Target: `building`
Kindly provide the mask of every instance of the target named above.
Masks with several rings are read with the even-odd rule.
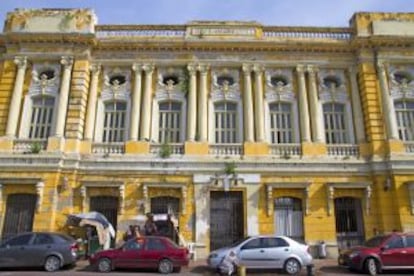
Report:
[[[3,238],[20,231],[35,230],[65,231],[66,214],[93,210],[103,212],[115,226],[139,214],[152,213],[172,213],[177,217],[181,234],[195,246],[199,257],[206,256],[209,251],[247,235],[278,233],[302,239],[314,246],[324,240],[332,257],[341,248],[357,243],[377,233],[414,230],[414,13],[355,13],[348,27],[338,28],[264,26],[256,22],[237,22],[194,21],[184,25],[98,25],[94,12],[87,9],[53,9],[35,10],[19,9],[9,13],[0,40],[0,228]]]

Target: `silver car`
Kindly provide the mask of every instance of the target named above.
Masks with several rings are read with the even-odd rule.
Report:
[[[74,264],[77,259],[77,251],[78,247],[76,241],[71,237],[60,233],[34,232],[22,233],[7,240],[0,244],[0,268],[9,267],[43,267],[47,271],[55,271],[66,265]]]
[[[302,268],[312,264],[312,257],[308,251],[308,246],[300,243],[288,237],[280,236],[263,235],[259,236],[248,237],[228,247],[223,248],[210,252],[207,262],[210,267],[217,270],[224,258],[230,254],[235,254],[237,264],[244,266],[249,269],[284,269],[287,274],[298,274]]]

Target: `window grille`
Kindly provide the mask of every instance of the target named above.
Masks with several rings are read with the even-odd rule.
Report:
[[[269,104],[270,116],[270,120],[271,142],[272,144],[293,143],[293,136],[292,107],[290,103],[285,103],[280,102],[276,103]]]
[[[41,97],[35,98],[33,100],[32,112],[30,126],[29,138],[35,139],[38,138],[44,139],[49,137],[50,135],[52,124],[53,115],[54,107],[54,98],[50,97]]]
[[[126,110],[127,106],[125,102],[113,101],[115,102],[110,102],[105,104],[104,122],[103,131],[103,142],[123,142],[125,138],[125,134],[126,130],[125,128],[126,122]]]
[[[347,129],[345,111],[345,105],[336,103],[327,103],[323,105],[323,109],[325,132],[326,144],[342,144],[349,143],[347,133]]]
[[[233,103],[225,102],[215,103],[214,113],[215,127],[215,143],[221,144],[232,143],[237,143],[237,104]]]
[[[413,141],[414,139],[414,102],[412,101],[407,101],[403,100],[401,101],[396,101],[395,104],[395,110],[396,114],[399,137],[399,138],[404,141]]]
[[[164,102],[159,104],[159,126],[158,141],[161,143],[180,143],[181,117],[181,103],[169,101],[170,102]]]

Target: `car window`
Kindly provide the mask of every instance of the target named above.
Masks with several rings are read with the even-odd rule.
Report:
[[[18,246],[30,244],[29,243],[32,237],[32,234],[26,234],[13,238],[6,243],[6,245],[13,246]]]
[[[151,238],[147,240],[147,250],[165,250],[166,248],[164,244],[161,239],[155,238]]]
[[[403,248],[404,246],[402,238],[398,236],[394,236],[396,237],[392,237],[387,243],[388,248]]]
[[[413,247],[414,249],[414,236],[408,236],[410,235],[406,236],[407,247]]]
[[[53,243],[53,239],[50,235],[46,234],[36,234],[35,238],[33,243],[37,245],[46,244],[51,244]]]
[[[374,248],[380,246],[384,240],[388,238],[390,236],[376,236],[366,241],[364,244],[367,247]]]
[[[139,250],[143,248],[143,240],[136,240],[134,239],[129,241],[125,244],[124,248],[130,250]]]
[[[281,247],[289,246],[289,245],[284,239],[278,238],[263,238],[262,241],[262,247],[266,248]]]
[[[249,241],[240,248],[243,250],[249,249],[253,249],[260,248],[261,247],[260,240],[259,238],[254,238],[256,239],[253,239]]]

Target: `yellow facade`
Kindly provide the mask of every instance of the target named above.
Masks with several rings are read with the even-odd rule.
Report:
[[[362,239],[394,230],[409,231],[414,230],[414,136],[403,136],[394,102],[414,100],[414,15],[410,13],[356,13],[347,28],[305,28],[264,26],[255,22],[214,22],[196,21],[180,26],[132,26],[98,25],[91,10],[18,10],[8,14],[5,31],[0,36],[0,226],[2,236],[25,230],[71,231],[66,224],[66,215],[91,211],[93,206],[106,210],[98,201],[104,197],[116,199],[114,222],[118,225],[135,216],[167,208],[177,216],[182,243],[194,243],[201,258],[219,244],[214,240],[228,221],[240,228],[239,234],[228,237],[228,243],[238,236],[280,233],[288,234],[281,224],[292,223],[298,236],[313,246],[325,240],[331,257],[347,243],[353,243],[352,234]],[[8,215],[15,195],[37,195],[31,225],[13,226]],[[162,141],[162,102],[180,102],[179,142]],[[235,141],[219,143],[216,103],[235,103]],[[330,141],[324,103],[340,103],[345,109],[343,115],[347,138],[340,142]],[[114,141],[106,134],[112,131],[107,123],[112,113],[104,111],[110,101],[126,103],[125,127],[121,141]],[[279,118],[272,103],[291,103],[294,109],[288,127],[291,134],[291,142],[279,142],[273,119]],[[36,99],[54,98],[50,122],[41,121],[51,128],[47,137],[33,134],[41,122]],[[220,201],[227,198],[238,207],[220,207]],[[342,213],[356,221],[347,226],[340,218]],[[299,215],[294,222],[282,215],[289,211]],[[118,229],[117,241],[122,238],[122,230]],[[42,73],[53,76],[42,80]]]

